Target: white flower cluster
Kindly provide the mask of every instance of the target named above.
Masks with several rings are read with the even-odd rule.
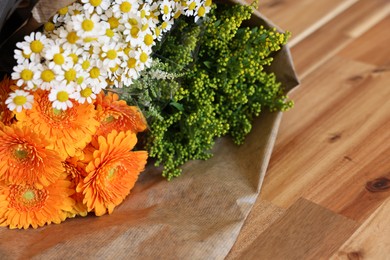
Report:
[[[92,102],[100,91],[107,88],[131,85],[133,80],[139,77],[140,72],[151,65],[152,48],[157,41],[161,39],[162,34],[170,29],[175,19],[182,15],[195,17],[195,22],[201,17],[205,16],[211,7],[211,0],[82,0],[60,10],[44,27],[44,33],[34,32],[25,37],[25,41],[17,44],[14,57],[17,61],[12,77],[20,88],[24,88],[24,94],[38,89],[49,90],[49,98],[53,103],[54,108],[64,110],[72,106],[74,101],[81,103]],[[14,93],[9,98],[9,108],[15,109],[24,106]]]

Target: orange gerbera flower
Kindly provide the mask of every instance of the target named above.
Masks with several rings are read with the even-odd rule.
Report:
[[[13,184],[33,186],[40,189],[56,181],[64,171],[59,155],[54,151],[45,147],[50,144],[44,136],[32,132],[29,128],[25,127],[20,128],[14,124],[10,126],[4,126],[0,127],[0,179]]]
[[[34,93],[34,104],[32,110],[25,110],[17,114],[16,116],[20,123],[29,127],[40,133],[49,137],[54,142],[49,147],[59,152],[61,157],[63,160],[69,156],[73,157],[87,145],[91,141],[92,137],[95,133],[99,123],[95,118],[96,112],[93,105],[88,103],[80,104],[76,102],[74,103],[73,107],[66,110],[59,110],[52,107],[52,103],[48,100],[48,92],[39,90]]]
[[[58,224],[66,219],[68,211],[72,210],[74,202],[69,196],[74,192],[68,187],[71,185],[70,181],[60,178],[54,183],[42,189],[37,189],[33,186],[29,186],[12,184],[5,185],[4,183],[0,184],[0,226],[8,226],[12,229],[21,228],[27,229],[30,225],[34,228],[47,224],[54,223]]]
[[[82,182],[86,174],[85,170],[81,167],[78,164],[77,158],[72,157],[63,163],[63,164],[68,177],[72,183],[71,189],[76,190],[77,185],[81,182]],[[69,213],[68,217],[74,217],[77,215],[83,216],[83,217],[87,215],[88,212],[87,207],[83,202],[84,196],[81,192],[76,192],[75,190],[75,192],[71,197],[75,202],[75,204],[72,209]]]
[[[84,202],[87,206],[89,211],[94,210],[97,216],[103,215],[108,211],[110,215],[114,208],[121,203],[133,187],[137,179],[140,172],[144,170],[147,158],[147,151],[129,151],[133,148],[137,141],[136,135],[132,131],[122,132],[118,132],[114,130],[106,138],[101,135],[98,139],[98,145],[97,149],[93,154],[93,160],[86,166],[87,177],[78,186],[76,190],[83,193],[85,197]]]
[[[100,123],[100,126],[97,131],[95,137],[102,136],[107,136],[112,130],[123,131],[127,131],[129,130],[135,133],[142,132],[147,128],[147,124],[145,119],[143,115],[136,106],[128,106],[124,100],[119,100],[118,95],[111,92],[109,92],[106,94],[102,91],[97,97],[95,104],[97,108],[97,118]]]
[[[9,93],[11,92],[13,87],[16,87],[14,83],[16,83],[15,82],[6,76],[5,76],[1,82],[0,83],[0,122],[2,122],[6,125],[11,125],[13,121],[14,117],[14,113],[7,108],[7,104],[5,102],[8,97]]]

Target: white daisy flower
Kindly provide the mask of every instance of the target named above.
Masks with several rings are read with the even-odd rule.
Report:
[[[95,12],[100,15],[109,8],[110,4],[110,1],[108,0],[81,0],[82,4],[83,2],[83,7],[85,11],[91,14],[94,12]]]
[[[92,86],[94,92],[100,92],[101,90],[106,88],[108,84],[107,84],[106,80],[107,76],[107,70],[103,65],[102,61],[101,61],[97,59],[92,61],[92,65],[89,71],[88,70],[89,75],[87,79],[85,80],[88,85]]]
[[[68,6],[68,13],[72,16],[77,15],[82,13],[84,9],[83,10],[83,5],[77,2],[74,3]]]
[[[15,92],[10,93],[9,96],[5,102],[5,104],[7,104],[8,109],[12,111],[20,112],[24,109],[31,109],[34,101],[34,97],[28,92],[21,90],[15,90]]]
[[[78,36],[83,39],[90,38],[96,38],[104,34],[107,28],[109,28],[109,24],[108,23],[101,20],[98,14],[92,14],[85,13],[77,15],[71,17],[72,19],[70,23],[69,22],[69,26],[71,26],[74,31],[76,31]]]
[[[111,30],[119,32],[123,32],[124,28],[122,17],[116,17],[114,12],[112,8],[109,8],[108,10],[104,12],[104,13],[101,17],[102,20],[109,23],[110,27]]]
[[[131,14],[132,13],[136,13],[139,7],[139,5],[137,1],[131,0],[115,0],[115,2],[112,7],[115,17],[122,17],[123,19],[127,19]]]
[[[90,87],[86,85],[82,86],[79,86],[77,87],[75,92],[71,95],[71,98],[75,100],[81,104],[84,104],[85,102],[90,103],[94,103],[92,102],[96,99],[96,95],[100,92],[94,92],[93,88]]]
[[[47,47],[51,45],[53,41],[49,39],[43,34],[40,32],[33,32],[29,35],[25,36],[24,40],[26,41],[22,42],[19,42],[15,45],[22,50],[25,55],[31,55],[30,58],[33,61],[40,61],[42,55]]]
[[[26,88],[31,90],[35,88],[36,81],[40,78],[40,70],[41,64],[36,63],[32,62],[28,62],[27,60],[22,63],[23,64],[16,65],[13,69],[14,72],[11,75],[12,79],[17,80],[16,85],[20,87],[24,85],[25,85]]]
[[[170,20],[173,15],[173,12],[174,2],[170,0],[163,0],[160,5],[160,11],[162,15],[162,19],[165,20],[163,21]]]
[[[41,66],[39,69],[39,73],[40,77],[35,81],[38,88],[45,90],[49,90],[54,86],[59,84],[57,77],[60,73],[59,74],[58,69],[54,68],[55,67],[51,68],[46,66]]]
[[[102,50],[101,56],[103,59],[103,66],[108,66],[109,68],[113,68],[120,65],[122,63],[122,59],[121,59],[124,55],[123,51],[121,50],[125,47],[123,43],[112,42],[112,43],[105,45],[103,45],[101,50]]]
[[[62,51],[60,46],[58,45],[53,45],[47,49],[44,55],[47,61],[50,68],[54,68],[58,70],[61,70],[63,66],[73,63],[73,60],[71,56],[70,58],[70,53],[68,50]]]
[[[188,16],[193,16],[197,8],[197,7],[201,5],[200,0],[189,0],[186,2],[186,6],[184,7],[185,15]]]
[[[20,64],[24,62],[25,61],[29,61],[29,60],[31,56],[31,54],[25,54],[22,50],[16,49],[14,51],[14,58],[18,64]]]
[[[53,108],[60,110],[65,110],[74,106],[70,98],[73,94],[75,90],[71,87],[66,85],[61,84],[63,85],[58,85],[54,87],[51,89],[48,97],[51,102],[52,102],[53,106]]]

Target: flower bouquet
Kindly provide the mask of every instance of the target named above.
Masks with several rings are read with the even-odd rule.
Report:
[[[113,257],[150,257],[157,254],[163,257],[220,257],[226,255],[258,194],[275,138],[281,111],[291,108],[292,103],[286,99],[286,92],[297,84],[286,43],[289,34],[277,31],[258,14],[253,16],[254,6],[236,5],[197,0],[182,1],[84,0],[53,7],[41,0],[32,8],[33,17],[6,40],[2,47],[15,58],[14,64],[6,56],[0,64],[8,73],[1,82],[0,147],[0,225],[15,228],[41,227],[38,231],[26,230],[16,234],[4,229],[0,230],[5,242],[0,242],[0,252],[9,257],[54,257],[100,256]],[[22,242],[26,252],[12,253]],[[60,222],[72,218],[60,225],[46,225]],[[149,163],[144,171],[149,155]]]

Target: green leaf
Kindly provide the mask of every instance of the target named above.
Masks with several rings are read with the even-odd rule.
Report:
[[[173,101],[173,102],[170,103],[170,105],[174,107],[180,111],[183,111],[184,109],[183,105],[179,103]]]

